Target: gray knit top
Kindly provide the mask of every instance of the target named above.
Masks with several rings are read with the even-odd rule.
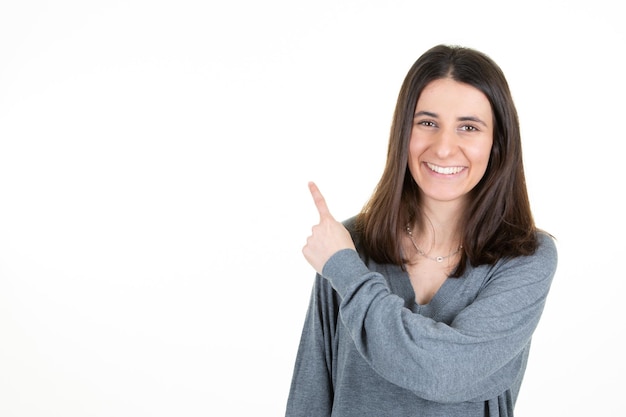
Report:
[[[540,319],[557,265],[557,253],[554,241],[547,234],[539,233],[540,246],[534,255],[501,260],[494,265],[469,266],[461,278],[448,278],[428,304],[418,306],[408,275],[398,266],[364,261],[355,250],[345,249],[334,254],[325,265],[321,276],[316,276],[299,346],[285,416],[382,417],[455,417],[492,416],[511,417],[527,363],[532,335]]]

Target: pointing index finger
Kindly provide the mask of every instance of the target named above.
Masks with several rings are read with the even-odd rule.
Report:
[[[333,218],[330,212],[326,203],[325,199],[317,186],[314,182],[309,182],[308,186],[319,214],[320,216],[320,220],[324,218]]]

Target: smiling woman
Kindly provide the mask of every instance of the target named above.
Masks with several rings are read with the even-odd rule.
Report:
[[[392,127],[385,170],[371,199],[357,216],[341,223],[334,219],[317,185],[309,184],[320,218],[302,252],[317,274],[298,352],[287,407],[286,416],[439,416],[458,417],[512,416],[526,366],[532,336],[539,321],[556,270],[557,252],[551,236],[535,227],[526,190],[522,162],[519,122],[507,83],[499,67],[483,53],[467,48],[439,45],[423,54],[410,69],[399,94]]]
[[[452,201],[456,199],[464,199],[469,191],[475,187],[486,171],[493,140],[493,118],[490,104],[486,96],[479,90],[469,85],[447,78],[434,80],[423,90],[417,103],[413,128],[411,134],[409,149],[409,170],[423,194],[424,204],[429,205],[429,199],[434,205],[438,201]]]

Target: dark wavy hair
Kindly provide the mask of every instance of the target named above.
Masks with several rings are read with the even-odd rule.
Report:
[[[402,246],[406,224],[420,217],[420,195],[419,190],[408,169],[409,144],[415,108],[421,93],[428,84],[437,79],[448,78],[473,86],[482,92],[489,99],[494,119],[493,143],[487,168],[483,177],[470,193],[460,227],[463,248],[460,261],[451,276],[460,277],[465,271],[468,262],[473,266],[493,264],[501,258],[522,256],[533,254],[537,247],[536,227],[531,212],[524,174],[519,121],[507,81],[501,69],[490,57],[474,49],[456,46],[437,45],[420,56],[407,73],[399,93],[391,127],[386,164],[382,176],[371,197],[356,218],[356,229],[364,256],[380,263],[390,263],[403,266],[405,261]]]

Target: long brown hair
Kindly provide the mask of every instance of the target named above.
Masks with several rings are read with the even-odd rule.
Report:
[[[386,163],[382,176],[371,197],[357,217],[356,228],[364,255],[379,263],[404,264],[402,243],[406,225],[420,216],[420,195],[419,190],[408,169],[408,152],[415,107],[422,91],[432,81],[443,78],[449,78],[472,86],[483,92],[490,102],[494,119],[493,143],[487,169],[483,177],[470,193],[460,230],[463,248],[460,261],[452,275],[459,278],[465,271],[467,262],[474,266],[492,264],[504,257],[514,257],[533,254],[537,246],[536,229],[530,207],[524,174],[519,121],[509,87],[502,70],[491,58],[476,50],[455,46],[439,45],[430,49],[417,59],[406,76],[399,92],[391,128]]]

